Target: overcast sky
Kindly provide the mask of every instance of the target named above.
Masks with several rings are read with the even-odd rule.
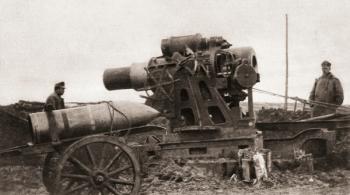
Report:
[[[0,0],[0,105],[14,103],[21,99],[32,101],[44,101],[53,90],[54,82],[66,81],[66,92],[64,96],[66,102],[110,100],[127,100],[143,101],[134,90],[108,91],[103,86],[102,77],[103,71],[107,68],[127,66],[134,62],[148,61],[151,57],[161,55],[160,42],[162,38],[200,33],[205,37],[216,36],[224,36],[234,47],[249,46],[254,48],[257,54],[261,82],[254,87],[284,95],[285,69],[285,13],[289,15],[289,55],[290,75],[289,95],[307,99],[315,78],[321,75],[320,63],[325,59],[332,62],[332,72],[341,80],[345,93],[345,103],[350,104],[350,54],[350,40],[350,26],[349,19],[350,2],[345,0],[331,1],[310,0],[306,1],[266,1],[262,0],[250,1],[219,0],[215,1],[193,0],[180,1],[160,0],[146,1],[114,0]],[[275,98],[267,95],[255,94],[254,100],[261,102],[283,102],[283,98]]]

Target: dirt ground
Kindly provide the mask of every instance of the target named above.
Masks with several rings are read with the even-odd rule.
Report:
[[[325,172],[320,170],[316,170],[312,173],[300,173],[296,171],[281,171],[275,170],[270,174],[268,179],[260,184],[255,185],[238,181],[232,181],[228,178],[220,179],[204,172],[204,171],[197,167],[189,165],[178,165],[173,161],[167,160],[149,164],[151,168],[148,169],[149,172],[144,174],[141,194],[153,194],[158,195],[162,194],[173,195],[201,195],[214,194],[220,195],[243,194],[264,194],[268,195],[273,194],[327,194],[342,194],[349,194],[350,190],[350,170],[336,168]],[[1,176],[0,183],[0,194],[9,195],[48,195],[45,188],[42,183],[41,166],[24,165],[18,160],[15,166],[4,166],[0,167],[0,172]]]

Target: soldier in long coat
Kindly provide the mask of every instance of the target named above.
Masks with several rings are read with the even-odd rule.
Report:
[[[335,113],[337,107],[343,103],[344,96],[343,95],[343,89],[341,83],[338,78],[337,78],[330,72],[331,66],[331,62],[325,61],[321,63],[322,68],[322,72],[323,72],[322,76],[315,80],[312,90],[310,94],[309,100],[311,103],[312,111],[311,116],[314,117],[328,114]],[[335,106],[326,106],[318,105],[317,102],[322,102],[333,105]]]
[[[47,99],[44,108],[45,111],[49,111],[63,109],[65,108],[64,101],[65,100],[61,97],[64,93],[65,89],[65,83],[63,82],[58,82],[60,83],[56,83],[54,89],[54,93],[52,93]]]

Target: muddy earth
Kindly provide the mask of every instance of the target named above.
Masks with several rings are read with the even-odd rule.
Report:
[[[289,170],[283,171],[275,170],[270,174],[268,179],[259,184],[246,183],[242,181],[235,181],[228,178],[218,178],[204,170],[200,168],[181,163],[180,165],[172,160],[153,160],[148,163],[146,169],[147,173],[144,173],[141,194],[165,194],[172,195],[213,194],[303,194],[349,194],[350,190],[350,170],[335,168],[327,171],[321,170],[316,170],[311,173],[299,172],[296,170]],[[26,165],[24,159],[16,159],[15,165],[5,165],[0,168],[1,179],[0,180],[0,194],[16,195],[20,194],[37,195],[49,195],[42,183],[41,166]],[[37,163],[43,163],[40,159]]]

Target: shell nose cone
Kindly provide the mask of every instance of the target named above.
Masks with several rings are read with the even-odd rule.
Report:
[[[126,101],[116,101],[112,103],[117,112],[119,112],[123,114],[121,115],[125,115],[132,124],[133,125],[141,125],[146,124],[154,119],[160,115],[160,112],[151,107],[141,103],[130,102]]]

